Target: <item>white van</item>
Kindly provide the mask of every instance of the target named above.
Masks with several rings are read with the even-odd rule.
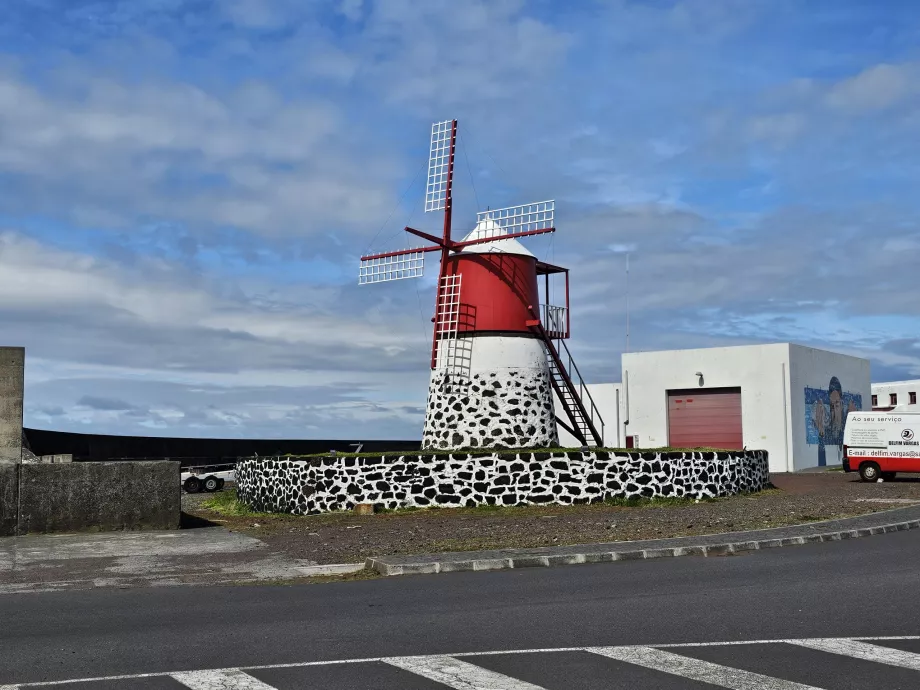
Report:
[[[893,478],[897,472],[920,473],[920,412],[903,412],[896,410],[882,412],[850,412],[847,417],[844,431],[843,468],[845,472],[859,472],[863,481],[872,482]]]

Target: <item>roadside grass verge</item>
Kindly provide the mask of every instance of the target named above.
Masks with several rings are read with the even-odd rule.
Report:
[[[290,516],[286,514],[266,513],[251,510],[247,505],[239,500],[236,489],[229,489],[215,493],[201,502],[201,507],[207,510],[226,517],[266,517],[270,518],[280,515],[285,515]]]
[[[613,497],[600,501],[570,505],[556,504],[540,504],[513,506],[495,505],[482,505],[470,507],[455,507],[433,506],[426,507],[410,506],[393,509],[377,507],[373,515],[393,517],[418,513],[465,516],[487,515],[492,516],[506,515],[510,517],[528,514],[561,514],[572,511],[593,510],[608,508],[641,509],[652,509],[689,506],[699,504],[709,504],[743,496],[752,497],[781,493],[779,489],[766,489],[761,492],[721,498],[643,497]],[[332,520],[343,517],[367,518],[347,510],[311,515],[294,515],[287,513],[270,513],[254,511],[239,499],[235,489],[229,489],[212,495],[201,502],[200,508],[224,517],[239,518],[258,517],[268,519],[279,519]]]
[[[720,452],[739,452],[735,450],[707,447],[688,448],[668,447],[644,448],[586,447],[565,448],[561,447],[525,448],[470,448],[452,449],[428,449],[356,452],[331,451],[309,454],[299,454],[279,453],[265,456],[261,459],[272,459],[277,458],[299,460],[305,460],[335,457],[342,458],[417,457],[439,457],[468,455],[477,456],[500,455],[507,456],[519,454],[541,454],[558,455],[568,453],[596,452],[642,454],[701,452],[715,453]]]

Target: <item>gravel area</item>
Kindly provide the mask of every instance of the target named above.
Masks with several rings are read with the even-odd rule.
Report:
[[[209,521],[257,538],[292,557],[324,563],[359,562],[370,556],[548,546],[663,538],[772,527],[865,514],[903,506],[913,501],[920,503],[920,479],[907,477],[876,484],[861,483],[857,475],[832,472],[771,475],[775,488],[756,494],[732,497],[709,502],[668,501],[631,507],[622,505],[542,506],[507,508],[441,509],[380,513],[368,516],[340,513],[311,516],[269,515],[232,515],[203,508],[203,502],[215,496],[209,494],[183,495],[184,522],[192,527]]]

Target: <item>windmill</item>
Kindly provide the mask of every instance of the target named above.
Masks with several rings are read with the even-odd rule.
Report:
[[[423,448],[503,447],[508,448],[558,446],[557,422],[584,445],[603,446],[603,422],[564,341],[570,336],[568,269],[537,260],[517,239],[554,232],[555,201],[545,201],[478,212],[475,227],[460,241],[452,239],[452,191],[457,133],[456,119],[432,124],[425,204],[425,212],[443,212],[443,231],[440,237],[407,226],[404,231],[428,241],[430,245],[363,256],[359,270],[359,285],[422,277],[426,253],[440,252],[430,367],[432,371],[423,437]],[[541,303],[538,277],[542,277],[547,303],[552,275],[564,276],[565,307]],[[554,392],[564,415],[557,415],[553,399]]]

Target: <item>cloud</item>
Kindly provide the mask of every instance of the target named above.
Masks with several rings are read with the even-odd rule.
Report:
[[[112,398],[106,398],[84,395],[75,403],[80,407],[86,407],[94,410],[107,411],[127,411],[135,409],[134,406],[124,401]]]
[[[128,226],[139,216],[166,218],[199,227],[233,226],[265,235],[312,235],[332,229],[364,227],[385,215],[390,206],[388,191],[396,171],[383,153],[376,152],[370,138],[350,133],[344,116],[335,105],[322,99],[287,100],[265,84],[246,84],[220,96],[184,83],[154,83],[132,86],[84,75],[81,82],[71,86],[72,96],[52,95],[26,83],[13,72],[0,73],[0,167],[12,176],[17,193],[0,204],[8,212],[25,212],[24,204],[54,197],[58,201],[51,213],[72,221]]]
[[[359,368],[368,366],[363,352],[372,351],[384,355],[373,363],[376,370],[387,363],[399,370],[408,364],[405,354],[419,345],[416,310],[401,313],[387,303],[387,295],[364,292],[355,300],[358,289],[314,289],[301,285],[298,303],[282,299],[240,289],[232,297],[221,294],[217,284],[153,260],[126,270],[111,261],[50,249],[12,233],[0,234],[0,308],[7,318],[24,324],[38,316],[58,321],[61,334],[72,327],[112,329],[114,337],[110,348],[122,347],[124,356],[137,363],[140,352],[163,365],[180,368],[191,365],[175,359],[175,353],[157,352],[163,340],[187,338],[190,352],[207,341],[222,342],[223,361],[216,352],[202,350],[194,365],[229,370],[241,368],[247,351],[255,355],[246,369],[281,363],[305,365],[309,359]],[[365,311],[364,321],[351,315]],[[380,311],[366,313],[376,305]]]
[[[241,286],[228,298],[216,284],[155,260],[126,270],[111,261],[55,250],[8,232],[0,236],[0,315],[9,341],[27,346],[27,405],[39,424],[81,428],[89,424],[121,433],[145,433],[145,424],[168,435],[172,431],[219,433],[222,426],[238,428],[239,434],[258,433],[271,436],[351,434],[350,425],[367,423],[385,438],[422,422],[414,408],[427,380],[424,364],[430,344],[420,327],[415,294],[407,304],[394,303],[394,294],[359,292],[357,288],[317,290],[304,285],[291,288],[300,295],[297,301],[269,297],[253,285]],[[44,400],[54,400],[68,412],[52,420]],[[166,385],[171,395],[154,394]],[[395,418],[404,421],[388,428]]]
[[[364,11],[364,0],[340,0],[339,8],[339,12],[348,19],[354,22],[358,21],[363,17]]]
[[[850,78],[842,80],[831,87],[826,96],[827,103],[832,107],[860,112],[886,109],[908,97],[920,93],[920,87],[917,80],[920,76],[920,68],[913,63],[899,65],[883,64],[875,65]]]
[[[804,115],[799,113],[783,113],[785,114],[756,116],[747,121],[747,135],[754,140],[765,140],[774,143],[779,146],[786,146],[806,130],[807,121]]]

